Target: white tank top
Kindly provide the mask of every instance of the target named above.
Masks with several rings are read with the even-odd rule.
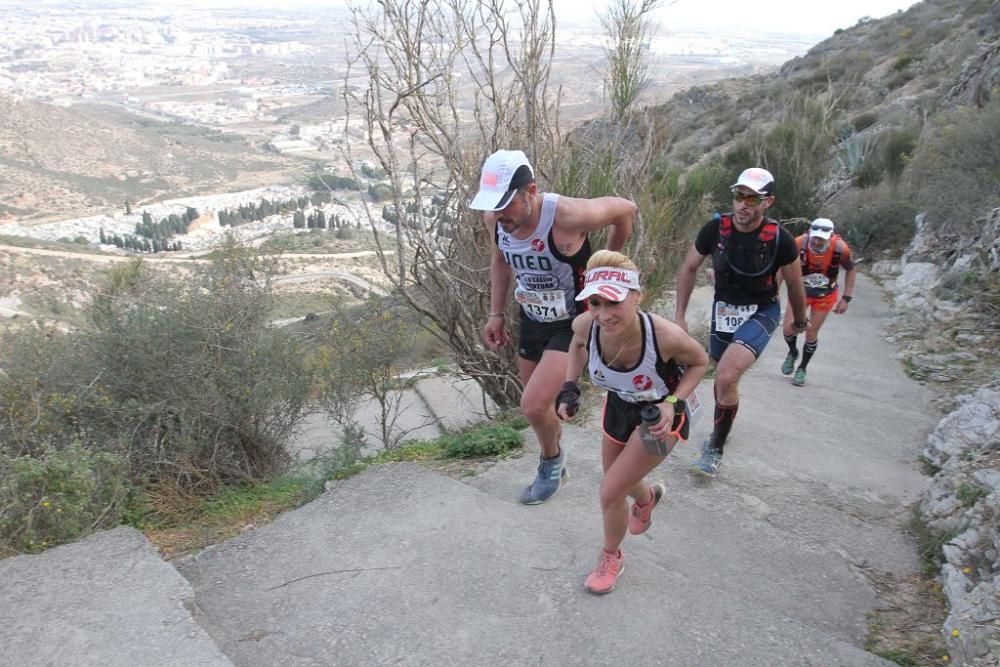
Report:
[[[631,368],[623,369],[614,368],[605,364],[601,356],[597,322],[593,322],[589,338],[589,371],[592,383],[616,394],[624,401],[631,403],[644,402],[659,402],[670,394],[672,390],[660,373],[663,368],[658,366],[659,357],[651,319],[647,313],[639,311],[643,340],[642,354],[637,364]],[[668,367],[676,370],[676,364],[669,362]],[[675,386],[680,377],[677,373],[678,379],[673,382]]]
[[[521,306],[524,315],[535,321],[548,322],[572,319],[579,311],[575,298],[577,294],[577,274],[581,272],[576,268],[585,266],[590,254],[589,239],[573,257],[566,258],[553,247],[551,232],[554,223],[559,194],[544,193],[539,222],[531,236],[525,239],[518,239],[504,232],[500,226],[496,228],[498,249],[516,274],[515,298]]]

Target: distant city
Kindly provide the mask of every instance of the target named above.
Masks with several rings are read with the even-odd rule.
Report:
[[[368,77],[348,77],[347,55],[352,15],[344,8],[266,9],[239,8],[213,9],[145,3],[86,5],[74,1],[0,5],[0,98],[32,101],[64,108],[106,109],[108,118],[129,115],[171,124],[192,125],[242,137],[274,153],[327,166],[328,171],[348,176],[342,149],[347,141],[365,158],[363,128],[347,121],[342,91],[366,89]],[[692,31],[674,32],[662,27],[647,45],[655,60],[653,79],[642,102],[654,104],[685,88],[731,77],[763,73],[808,50],[817,40],[811,36],[779,35],[753,31],[751,35]],[[128,233],[144,210],[156,217],[190,206],[206,213],[264,197],[261,190],[230,187],[213,192],[163,192],[162,205],[110,210],[48,210],[60,223],[42,224],[9,216],[2,232],[48,239],[79,238],[96,244],[99,234]],[[598,24],[560,22],[550,83],[562,89],[561,119],[568,127],[600,114],[604,108],[602,80],[605,39]],[[286,188],[276,179],[269,197],[299,197],[299,186]],[[337,210],[357,220],[363,205],[349,198]],[[186,250],[211,245],[196,234],[186,241]],[[243,233],[267,234],[268,224],[247,225]],[[291,213],[281,216],[281,226],[291,227]],[[333,216],[336,206],[326,205],[325,213]]]
[[[139,4],[126,8],[118,4],[82,9],[78,3],[4,6],[0,27],[0,95],[37,100],[60,106],[101,102],[160,119],[194,123],[227,131],[270,136],[272,148],[290,154],[322,154],[340,139],[344,129],[336,108],[346,71],[345,47],[351,15],[343,8],[283,10],[169,8],[159,4]],[[661,100],[677,90],[727,76],[768,70],[807,50],[815,38],[761,34],[733,36],[715,33],[672,33],[663,29],[648,45],[658,62],[648,101]],[[560,23],[554,76],[555,82],[599,81],[605,41],[599,27]],[[568,88],[564,108],[576,116],[586,116],[600,109],[602,88],[598,84]],[[365,87],[366,79],[348,83]]]

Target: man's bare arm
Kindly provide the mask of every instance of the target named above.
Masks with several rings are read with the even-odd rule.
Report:
[[[781,272],[786,285],[789,306],[792,310],[793,314],[793,321],[801,323],[807,321],[806,300],[800,261],[796,258],[795,260],[781,267]],[[804,326],[797,329],[804,330]]]
[[[707,256],[699,253],[693,244],[676,276],[676,307],[674,320],[683,330],[687,332],[686,311],[695,283],[697,272]]]

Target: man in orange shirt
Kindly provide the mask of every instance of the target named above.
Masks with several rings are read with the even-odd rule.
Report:
[[[794,374],[791,382],[798,387],[805,384],[807,366],[818,346],[818,333],[830,312],[845,314],[852,299],[856,277],[856,270],[850,250],[846,242],[834,232],[834,224],[830,219],[818,218],[812,222],[809,231],[796,239],[809,311],[809,325],[805,333],[805,343],[800,366],[795,370],[795,363],[799,356],[796,333],[793,327],[791,308],[786,311],[783,326],[784,338],[790,350],[782,365],[781,371],[785,376]],[[842,296],[839,288],[838,277],[841,266],[846,271],[845,286]]]

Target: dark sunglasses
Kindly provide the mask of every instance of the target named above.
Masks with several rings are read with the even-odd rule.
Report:
[[[750,206],[757,206],[768,197],[765,196],[755,195],[747,195],[739,191],[733,191],[733,197],[735,202],[744,202]]]

